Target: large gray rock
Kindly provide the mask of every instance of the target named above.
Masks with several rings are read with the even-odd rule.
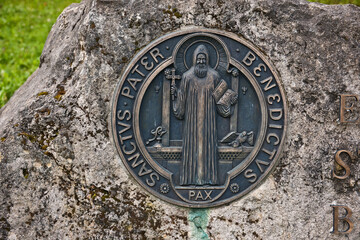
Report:
[[[230,1],[180,0],[152,1],[104,1],[89,0],[70,6],[61,14],[50,32],[43,51],[39,68],[0,111],[0,239],[7,239],[201,239],[360,239],[360,207],[359,203],[360,161],[351,163],[352,173],[349,179],[342,181],[331,179],[335,151],[345,148],[355,152],[360,133],[359,125],[351,124],[344,125],[339,123],[339,93],[360,94],[360,8],[352,5],[329,6],[297,0]],[[272,175],[256,190],[239,200],[222,207],[200,210],[176,207],[151,196],[130,177],[122,165],[109,136],[109,119],[112,94],[122,70],[138,50],[163,34],[189,26],[201,26],[233,32],[258,46],[277,68],[287,95],[289,110],[289,129],[283,155]],[[335,236],[330,233],[332,226],[332,210],[330,204],[347,204],[353,211],[354,231],[346,237]]]

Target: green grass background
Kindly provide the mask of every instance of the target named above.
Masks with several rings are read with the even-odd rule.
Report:
[[[360,0],[309,0],[307,1],[313,2],[317,2],[325,4],[353,4],[359,6],[360,6]]]
[[[51,0],[47,1],[43,0],[0,0],[0,107],[2,107],[9,99],[17,88],[21,86],[26,80],[36,69],[39,65],[39,59],[47,36],[52,26],[63,9],[74,2],[80,2],[80,0]],[[315,2],[319,2],[329,4],[344,4],[351,3],[360,6],[360,0],[309,0]]]
[[[69,5],[74,2],[80,2],[80,0],[51,0],[47,1],[43,0],[0,0],[0,107],[2,107],[9,99],[17,88],[19,88],[36,69],[39,65],[39,61],[42,50],[48,34],[60,13]]]

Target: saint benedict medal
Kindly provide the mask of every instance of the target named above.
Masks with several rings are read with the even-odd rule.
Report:
[[[155,40],[139,52],[127,67],[118,83],[113,100],[112,129],[115,144],[123,164],[140,185],[156,196],[166,201],[182,206],[198,208],[216,206],[238,199],[254,189],[271,172],[280,156],[286,131],[287,111],[285,96],[276,72],[271,64],[256,47],[234,34],[210,29],[197,28],[172,33]]]

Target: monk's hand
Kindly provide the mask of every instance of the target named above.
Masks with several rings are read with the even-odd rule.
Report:
[[[172,96],[176,96],[177,88],[175,84],[172,84],[170,90],[170,92]]]

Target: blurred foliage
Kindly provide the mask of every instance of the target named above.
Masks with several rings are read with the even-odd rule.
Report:
[[[48,34],[52,26],[61,12],[69,5],[74,2],[80,2],[80,0],[52,0],[48,1],[42,0],[0,0],[0,108],[4,105],[13,94],[15,90],[23,84],[26,80],[36,69],[39,65],[39,59]]]
[[[313,2],[317,2],[325,4],[353,4],[359,6],[360,6],[360,0],[309,0],[307,1]]]

